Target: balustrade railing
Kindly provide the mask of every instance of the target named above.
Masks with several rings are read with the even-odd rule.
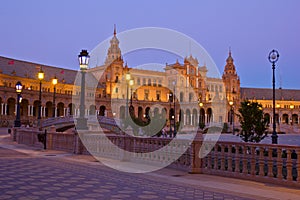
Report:
[[[150,137],[152,138],[134,137],[125,135],[109,134],[100,134],[96,132],[91,132],[80,136],[75,133],[57,133],[49,131],[47,137],[47,148],[52,149],[62,150],[74,153],[89,153],[96,157],[102,157],[119,160],[125,160],[136,163],[159,165],[167,163],[171,160],[171,167],[175,167],[193,173],[201,173],[246,179],[265,182],[284,184],[300,187],[300,146],[281,145],[218,141],[218,142],[205,141],[197,139],[193,141],[177,139]],[[37,146],[37,135],[39,132],[32,129],[17,129],[17,142],[20,143]]]

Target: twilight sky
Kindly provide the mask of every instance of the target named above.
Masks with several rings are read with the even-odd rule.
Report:
[[[281,1],[277,0],[254,0],[250,1],[234,0],[211,0],[207,1],[201,0],[188,1],[160,0],[143,1],[139,0],[129,0],[125,1],[119,0],[110,1],[88,0],[53,0],[49,1],[31,0],[22,1],[12,0],[1,2],[0,15],[0,55],[22,60],[71,69],[78,69],[77,56],[81,49],[93,50],[100,42],[113,36],[113,24],[117,24],[117,31],[122,32],[130,29],[146,27],[158,27],[176,30],[194,39],[207,50],[222,74],[230,46],[242,87],[249,87],[272,88],[272,68],[267,58],[269,53],[273,48],[279,51],[280,57],[276,67],[276,87],[300,89],[300,38],[300,1],[296,0]],[[138,58],[138,52],[134,57],[129,55],[126,61],[130,67],[142,64],[143,59]],[[176,61],[169,58],[155,60],[155,56],[159,57],[158,52],[152,52],[152,59],[147,58],[146,62],[154,62],[171,63]],[[120,44],[122,49],[122,40]]]

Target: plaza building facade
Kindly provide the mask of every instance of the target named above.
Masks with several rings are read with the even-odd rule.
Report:
[[[222,77],[218,78],[207,76],[208,66],[199,66],[199,61],[192,55],[185,57],[182,64],[177,60],[172,64],[166,64],[164,71],[156,71],[131,68],[124,62],[116,32],[114,31],[104,64],[100,66],[96,66],[87,70],[88,78],[86,89],[85,115],[97,115],[124,119],[128,113],[144,120],[148,119],[158,114],[166,114],[167,124],[180,122],[187,127],[196,127],[200,122],[208,126],[226,123],[238,123],[237,113],[240,102],[246,99],[262,103],[265,114],[269,116],[270,124],[274,121],[272,111],[272,89],[240,88],[240,79],[237,73],[233,58],[230,50],[226,61]],[[74,84],[80,74],[78,71],[39,64],[0,56],[0,100],[1,126],[7,126],[12,125],[15,118],[17,106],[17,95],[15,91],[15,85],[19,81],[23,84],[22,99],[20,106],[22,124],[35,125],[38,114],[40,82],[37,76],[40,70],[44,71],[45,77],[42,81],[41,118],[79,116],[79,104],[75,102],[80,98],[80,87]],[[276,114],[275,119],[279,128],[291,131],[297,131],[299,126],[300,96],[300,90],[277,89],[276,94]],[[56,86],[55,105],[54,104],[54,86],[51,81],[55,77],[59,80]]]

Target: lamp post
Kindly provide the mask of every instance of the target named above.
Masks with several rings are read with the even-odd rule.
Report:
[[[199,99],[199,105],[200,109],[199,116],[199,127],[204,126],[202,125],[203,121],[203,117],[201,111],[204,104],[203,104],[201,99]]]
[[[53,86],[54,85],[53,100],[53,112],[52,116],[53,118],[56,117],[56,106],[55,102],[56,88],[56,84],[58,83],[58,79],[55,77],[57,76],[55,76],[52,81]]]
[[[132,97],[133,93],[133,88],[132,88],[134,84],[134,80],[132,79],[131,78],[129,82],[131,93],[130,102],[130,106],[132,106],[133,96]]]
[[[173,99],[174,105],[174,135],[173,135],[175,138],[177,133],[176,128],[176,97],[175,99],[176,91],[176,81],[173,81],[174,91]]]
[[[128,115],[128,106],[129,96],[128,98],[129,94],[129,84],[131,83],[129,83],[131,79],[131,74],[128,72],[130,71],[128,71],[125,76],[126,82],[126,105],[125,116],[127,119]]]
[[[290,124],[293,125],[293,113],[294,105],[292,104],[290,105],[291,113],[291,119],[290,117],[291,121],[290,119]]]
[[[273,86],[273,125],[272,140],[272,144],[277,144],[278,142],[278,136],[276,132],[276,128],[275,113],[275,63],[278,61],[279,55],[278,51],[273,49],[269,54],[268,59],[272,64],[273,76],[272,84]]]
[[[77,120],[77,129],[82,130],[86,130],[88,129],[87,124],[87,120],[85,117],[85,76],[89,61],[90,56],[89,55],[87,51],[88,50],[82,50],[78,56],[79,63],[81,72],[81,85],[80,104],[80,114],[78,119]]]
[[[172,121],[171,108],[171,104],[173,100],[173,94],[171,93],[169,93],[169,99],[170,107],[169,118],[170,124],[170,128],[169,132],[170,130],[170,136],[172,133]]]
[[[234,102],[233,101],[229,101],[229,104],[231,108],[230,110],[231,116],[230,124],[232,125],[232,134],[234,135],[235,134],[234,131],[234,112],[233,108]]]
[[[38,78],[40,81],[39,94],[39,98],[38,113],[38,126],[40,130],[41,128],[41,100],[42,96],[41,98],[42,90],[42,81],[44,78],[44,72],[42,71],[42,67],[40,67],[40,71],[38,73]]]
[[[16,118],[14,122],[14,127],[19,127],[21,126],[20,115],[20,105],[21,95],[22,89],[22,85],[20,81],[18,81],[15,86],[17,94],[17,107]]]

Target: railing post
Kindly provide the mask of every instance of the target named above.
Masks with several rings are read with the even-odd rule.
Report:
[[[198,174],[202,173],[202,158],[200,154],[200,150],[202,145],[202,141],[200,140],[195,139],[192,143],[191,148],[191,165],[189,173],[196,174]]]
[[[223,144],[219,145],[221,146],[221,151],[220,155],[221,159],[221,169],[220,167],[221,171],[225,171],[225,145]]]
[[[248,161],[248,150],[246,145],[244,145],[243,148],[242,152],[243,152],[242,158],[243,160],[242,159],[243,165],[243,171],[242,169],[243,174],[247,175],[248,173],[248,165],[247,167]]]
[[[275,152],[276,150],[277,149],[269,148],[268,151],[268,162],[267,160],[268,168],[268,174],[267,172],[268,177],[274,177],[273,174],[273,155],[272,155],[274,150]]]
[[[235,171],[236,173],[240,173],[240,167],[239,152],[239,148],[237,144],[235,147]]]
[[[293,177],[292,176],[292,161],[291,157],[292,151],[291,149],[288,149],[286,150],[287,154],[287,160],[286,164],[287,172],[287,181],[292,181]]]
[[[233,157],[232,150],[232,145],[230,145],[232,144],[228,145],[227,160],[228,158],[228,166],[227,170],[232,173],[232,155]]]
[[[250,159],[251,157],[250,166],[250,174],[254,177],[256,174],[256,147],[254,146],[250,146],[251,151],[251,155]]]
[[[259,176],[263,177],[264,175],[265,177],[264,168],[265,161],[264,158],[264,149],[265,148],[261,147],[259,149]]]
[[[282,171],[283,163],[282,154],[282,150],[281,148],[277,148],[277,178],[280,180],[284,179],[283,178]]]
[[[297,165],[296,170],[297,168],[297,183],[300,183],[300,149],[297,149],[296,154],[297,152]]]

